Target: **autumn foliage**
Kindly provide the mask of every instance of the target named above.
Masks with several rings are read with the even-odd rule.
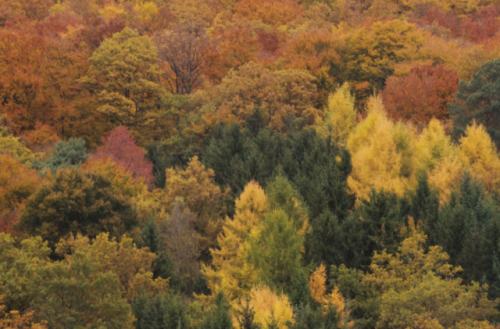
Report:
[[[0,327],[11,329],[107,328],[112,329],[347,329],[413,328],[442,329],[496,328],[500,322],[500,97],[500,1],[493,0],[0,0]]]
[[[409,121],[420,125],[426,124],[433,118],[440,120],[446,120],[448,117],[448,106],[458,89],[458,78],[455,72],[446,70],[443,66],[432,67],[430,66],[413,67],[407,76],[393,76],[387,79],[385,88],[382,94],[385,107],[389,116],[395,121],[401,120],[407,122]]]

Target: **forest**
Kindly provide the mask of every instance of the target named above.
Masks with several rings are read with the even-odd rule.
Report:
[[[0,0],[0,328],[18,329],[499,329],[500,321],[500,0]]]

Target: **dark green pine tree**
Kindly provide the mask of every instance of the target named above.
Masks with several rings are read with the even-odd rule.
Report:
[[[307,305],[302,305],[295,307],[296,317],[296,321],[292,328],[293,329],[307,329],[311,328],[324,329],[324,320],[321,307],[317,307],[313,308],[310,304],[305,304]]]
[[[249,304],[249,303],[248,299],[245,304],[242,307],[241,311],[238,311],[239,315],[238,322],[240,326],[241,329],[259,329],[261,328],[259,324],[255,323],[254,322],[255,313]]]
[[[219,292],[217,295],[211,308],[207,314],[205,319],[202,324],[200,329],[233,329],[232,320],[230,314],[229,315],[230,306],[225,299],[223,293]]]
[[[341,264],[344,264],[350,268],[365,268],[370,265],[374,251],[381,251],[385,249],[390,253],[396,252],[401,240],[400,230],[402,226],[406,224],[409,209],[408,202],[404,199],[391,192],[371,190],[368,200],[363,200],[341,225],[341,233],[339,238],[336,243],[336,247],[342,252],[342,257]]]
[[[153,298],[145,294],[142,294],[135,297],[132,302],[132,311],[136,319],[134,323],[136,329],[180,329],[187,328],[187,319],[185,309],[179,296],[169,293],[163,295],[160,294]]]
[[[322,262],[328,267],[335,264],[341,264],[344,260],[342,256],[341,250],[338,249],[338,245],[342,240],[342,229],[337,216],[331,213],[329,209],[328,209],[317,218],[312,220],[310,224],[312,228],[308,234],[306,240],[306,256],[307,260],[319,265]]]
[[[410,214],[417,223],[422,223],[424,232],[429,236],[427,243],[430,245],[434,245],[435,238],[434,237],[434,228],[438,221],[439,213],[439,193],[429,185],[428,178],[426,172],[423,171],[418,174],[418,184],[415,192],[410,195]]]
[[[496,59],[482,65],[469,82],[465,81],[460,81],[456,95],[449,107],[449,112],[454,124],[452,135],[456,139],[463,135],[468,125],[474,121],[485,126],[492,139],[499,148],[500,144],[500,59]]]
[[[176,288],[178,287],[178,279],[174,272],[174,265],[168,253],[156,223],[153,218],[151,218],[144,226],[141,232],[142,246],[147,247],[149,251],[156,254],[157,258],[154,265],[154,269],[153,273],[154,277],[170,278],[169,283],[171,287]]]
[[[459,191],[453,191],[449,202],[442,207],[439,216],[439,221],[435,228],[436,243],[441,246],[450,256],[450,263],[456,266],[460,266],[464,269],[460,274],[462,278],[468,282],[472,280],[482,282],[495,279],[493,272],[494,258],[495,254],[498,250],[498,242],[500,229],[499,218],[500,212],[494,201],[485,195],[484,188],[481,182],[472,178],[470,174],[466,174],[461,182]]]

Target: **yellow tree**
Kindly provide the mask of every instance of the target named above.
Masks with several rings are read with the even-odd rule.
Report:
[[[202,271],[206,278],[208,285],[214,297],[221,289],[230,302],[239,302],[242,297],[249,296],[251,288],[257,280],[258,271],[247,262],[247,247],[246,240],[251,233],[257,230],[258,225],[269,211],[269,206],[266,194],[256,181],[250,181],[236,202],[234,219],[226,218],[223,228],[223,232],[219,235],[218,239],[219,249],[211,249],[212,261],[212,266],[208,266],[204,265]]]
[[[310,276],[308,285],[311,291],[311,296],[313,300],[320,304],[324,304],[325,300],[326,288],[326,268],[322,263]]]
[[[357,113],[355,109],[355,99],[350,92],[350,87],[348,83],[346,83],[339,88],[333,94],[329,96],[328,103],[328,107],[325,113],[325,119],[321,120],[320,118],[317,119],[316,124],[318,130],[322,135],[327,136],[331,132],[332,137],[342,143],[345,143],[350,133],[356,124],[356,117]]]
[[[3,301],[4,297],[0,295],[0,328],[7,329],[47,329],[44,323],[36,323],[32,320],[33,316],[33,311],[21,314],[17,311],[11,311],[7,313],[5,311],[5,305],[3,305]]]
[[[122,295],[130,302],[134,296],[144,291],[152,295],[156,295],[165,291],[168,287],[168,280],[160,278],[153,279],[153,264],[157,257],[154,253],[150,253],[146,248],[137,248],[132,239],[124,235],[118,243],[115,238],[109,239],[109,234],[101,233],[91,244],[88,238],[79,235],[75,238],[71,238],[61,241],[57,246],[56,250],[59,254],[64,255],[67,262],[71,262],[72,256],[75,252],[81,252],[96,265],[100,272],[111,272],[116,274],[121,284]]]
[[[18,138],[11,135],[5,134],[7,135],[2,135],[2,131],[0,131],[0,154],[7,154],[11,156],[21,163],[25,165],[30,166],[35,158],[35,155],[27,148],[23,144]]]
[[[276,325],[271,328],[289,329],[289,324],[294,324],[293,311],[293,307],[287,295],[284,294],[278,295],[265,285],[262,285],[255,287],[251,290],[250,301],[249,305],[255,313],[254,318],[254,322],[260,325],[262,329],[267,329],[271,327],[271,323]]]
[[[415,162],[416,172],[422,170],[427,172],[430,184],[434,186],[439,191],[441,201],[447,201],[453,188],[457,188],[463,173],[464,167],[458,159],[456,147],[452,143],[450,138],[446,133],[441,123],[437,120],[433,119],[417,138],[415,142]]]
[[[349,328],[353,326],[353,322],[347,322],[349,314],[349,311],[346,309],[345,300],[335,285],[330,294],[326,293],[327,289],[326,282],[326,268],[322,263],[311,275],[309,279],[309,287],[311,291],[311,298],[323,307],[325,315],[331,307],[335,307],[338,321],[339,319],[338,325],[340,329],[346,327]]]
[[[473,123],[473,125],[467,128],[465,134],[460,140],[460,144],[458,148],[458,157],[466,169],[469,170],[480,178],[488,192],[500,189],[500,160],[498,156],[496,146],[483,126]]]
[[[349,137],[347,146],[352,155],[353,170],[348,179],[348,184],[351,191],[356,193],[359,199],[367,197],[372,188],[379,189],[391,190],[399,195],[403,194],[405,189],[411,182],[413,178],[413,133],[402,123],[395,125],[388,119],[384,110],[381,98],[377,96],[369,98],[366,119],[357,125]]]

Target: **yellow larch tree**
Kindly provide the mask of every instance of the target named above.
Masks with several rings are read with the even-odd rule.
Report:
[[[458,159],[457,149],[453,144],[450,138],[446,133],[444,128],[438,120],[434,119],[429,122],[428,127],[424,129],[415,142],[415,162],[416,172],[423,170],[427,172],[428,176],[429,182],[439,193],[442,202],[446,202],[449,198],[452,189],[457,188],[464,171],[464,167]]]
[[[326,288],[326,268],[322,263],[310,276],[308,285],[311,291],[311,296],[313,300],[320,304],[324,304],[325,300]]]
[[[354,323],[352,322],[348,322],[349,312],[346,307],[344,298],[335,285],[330,294],[326,293],[327,289],[326,280],[326,268],[322,263],[310,276],[308,285],[311,291],[311,296],[313,300],[322,305],[325,315],[331,307],[335,308],[337,316],[339,328],[351,328]]]
[[[500,187],[500,160],[495,145],[483,126],[474,123],[466,129],[465,135],[460,140],[460,144],[458,148],[458,156],[461,162],[467,170],[470,170],[472,174],[477,176],[483,183],[487,191],[490,192],[494,190],[498,191]]]
[[[267,197],[264,191],[257,182],[251,181],[247,185],[235,204],[235,214],[233,219],[226,218],[222,231],[218,238],[219,249],[212,248],[210,250],[212,257],[212,266],[202,265],[202,272],[206,277],[208,286],[212,292],[212,297],[222,290],[226,298],[233,306],[240,301],[242,297],[248,297],[253,286],[257,280],[258,271],[252,265],[247,262],[247,250],[248,246],[246,241],[251,232],[256,231],[258,225],[269,211],[269,205]],[[200,296],[202,299],[208,296]]]
[[[370,192],[372,188],[390,190],[401,196],[414,177],[412,165],[413,149],[413,133],[408,127],[401,123],[396,125],[390,121],[387,117],[380,97],[376,96],[369,99],[367,109],[367,116],[364,121],[357,125],[349,137],[347,146],[352,155],[353,170],[348,179],[349,188],[360,198],[366,198]]]
[[[256,287],[251,290],[250,301],[249,305],[255,313],[254,318],[254,322],[260,325],[262,329],[269,329],[271,323],[275,324],[278,329],[289,329],[289,323],[294,324],[293,307],[287,295],[285,294],[278,295],[265,285],[261,285]]]
[[[316,125],[317,129],[322,136],[327,136],[331,133],[332,138],[333,138],[341,143],[345,143],[350,133],[354,128],[356,124],[356,119],[357,113],[355,107],[355,99],[350,92],[350,87],[348,83],[344,83],[341,87],[337,89],[334,93],[329,96],[328,102],[328,106],[325,112],[325,117],[323,121],[320,117],[316,121]]]

